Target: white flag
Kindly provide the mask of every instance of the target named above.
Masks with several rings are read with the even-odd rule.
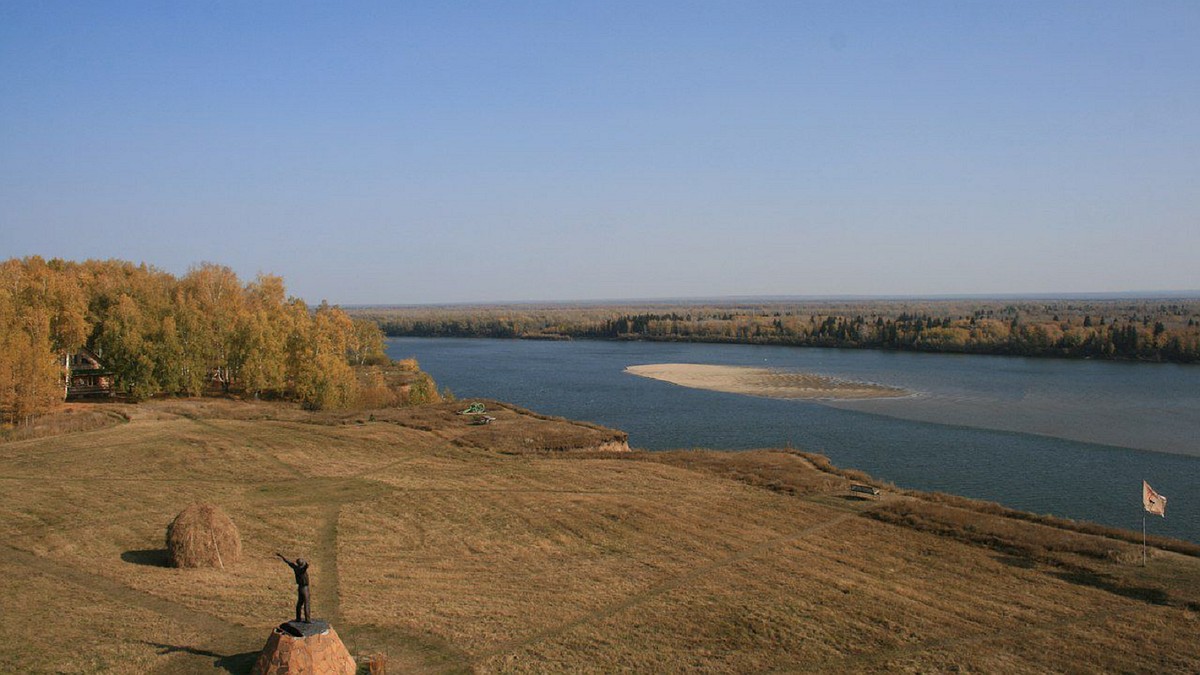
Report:
[[[1143,480],[1143,502],[1144,508],[1147,512],[1165,517],[1166,497],[1159,494],[1149,486],[1147,482]]]

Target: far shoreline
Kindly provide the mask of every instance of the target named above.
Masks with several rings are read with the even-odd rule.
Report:
[[[786,341],[726,339],[672,336],[653,336],[643,335],[614,337],[580,336],[556,333],[537,333],[514,335],[481,335],[454,333],[440,334],[436,333],[392,332],[384,330],[384,339],[442,339],[576,342],[630,342],[781,347],[801,349],[860,351],[938,356],[975,356],[1005,359],[1030,359],[1054,361],[1157,365],[1200,366],[1200,360],[1155,359],[1120,355],[1078,355],[1042,352],[1036,353],[1022,353],[998,350],[946,349],[917,349],[894,346],[851,344],[804,344]],[[358,316],[362,310],[351,310],[350,314]]]

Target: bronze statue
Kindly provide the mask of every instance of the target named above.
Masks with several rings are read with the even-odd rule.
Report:
[[[297,586],[297,600],[295,608],[297,622],[301,622],[301,611],[303,608],[303,621],[306,623],[310,622],[310,599],[308,569],[309,565],[303,558],[297,558],[294,563],[278,553],[275,554],[291,567],[294,573]]]

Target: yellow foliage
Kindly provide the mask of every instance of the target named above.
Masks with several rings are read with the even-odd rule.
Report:
[[[63,396],[64,372],[59,364],[63,356],[84,345],[95,351],[114,376],[118,392],[134,399],[165,393],[197,395],[212,387],[255,395],[266,392],[295,398],[314,408],[348,407],[359,400],[358,381],[349,363],[384,363],[383,336],[376,325],[351,319],[342,309],[323,304],[313,312],[303,301],[287,297],[281,278],[264,274],[245,286],[230,268],[207,263],[192,268],[182,279],[144,265],[118,261],[90,261],[79,263],[34,257],[0,262],[0,416],[13,421],[43,412]]]

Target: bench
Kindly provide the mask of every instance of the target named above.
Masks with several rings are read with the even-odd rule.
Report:
[[[868,485],[856,484],[852,484],[849,488],[850,492],[859,493],[875,496],[879,496],[882,493],[879,489]]]

